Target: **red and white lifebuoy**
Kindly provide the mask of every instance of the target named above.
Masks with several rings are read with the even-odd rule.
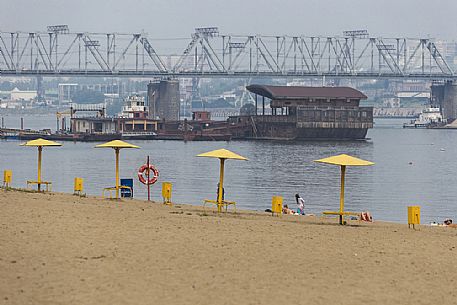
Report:
[[[147,180],[147,175],[146,173],[148,168],[147,164],[145,164],[141,166],[138,171],[138,177],[140,182],[146,185],[155,184],[153,183],[157,182],[159,176],[159,172],[151,163],[149,166],[149,180]]]

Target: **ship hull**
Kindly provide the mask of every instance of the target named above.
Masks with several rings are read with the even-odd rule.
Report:
[[[365,139],[368,129],[366,128],[305,128],[301,129],[297,129],[297,134],[295,139],[299,140],[316,139],[326,139],[349,140],[358,140]]]
[[[233,139],[261,139],[288,140],[365,140],[369,126],[361,128],[297,128],[295,123],[278,123],[257,123],[254,129],[252,124],[246,124],[242,126],[231,126],[233,137]]]

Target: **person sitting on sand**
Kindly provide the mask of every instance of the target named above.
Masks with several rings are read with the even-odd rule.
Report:
[[[297,193],[295,196],[297,207],[297,213],[301,215],[305,215],[304,209],[305,203],[304,199]]]
[[[367,212],[362,212],[360,216],[360,219],[363,221],[372,222],[373,220],[371,215],[370,212],[366,211]]]
[[[446,219],[445,221],[444,219],[443,225],[449,227],[457,228],[457,224],[453,224],[453,223],[452,219]]]
[[[284,205],[282,210],[283,214],[295,214],[295,212],[291,209],[289,209],[287,204],[285,205]]]

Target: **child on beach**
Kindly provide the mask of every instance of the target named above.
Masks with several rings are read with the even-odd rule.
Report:
[[[304,208],[305,202],[303,198],[297,193],[295,196],[297,207],[297,213],[301,215],[305,215]]]
[[[285,206],[284,204],[283,211],[282,209],[283,214],[292,214],[292,216],[295,212],[293,210],[289,208],[287,204]]]

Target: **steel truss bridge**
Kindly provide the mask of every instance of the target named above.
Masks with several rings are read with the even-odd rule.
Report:
[[[66,25],[48,26],[47,31],[39,32],[0,32],[0,76],[94,76],[117,77],[191,77],[195,78],[228,77],[244,78],[259,77],[301,78],[312,77],[431,79],[457,79],[457,69],[443,47],[443,42],[428,38],[391,38],[371,37],[366,30],[354,31],[346,31],[340,36],[329,37],[309,36],[296,36],[228,35],[220,34],[217,27],[196,28],[189,38],[152,39],[145,33],[132,34],[71,32]]]

